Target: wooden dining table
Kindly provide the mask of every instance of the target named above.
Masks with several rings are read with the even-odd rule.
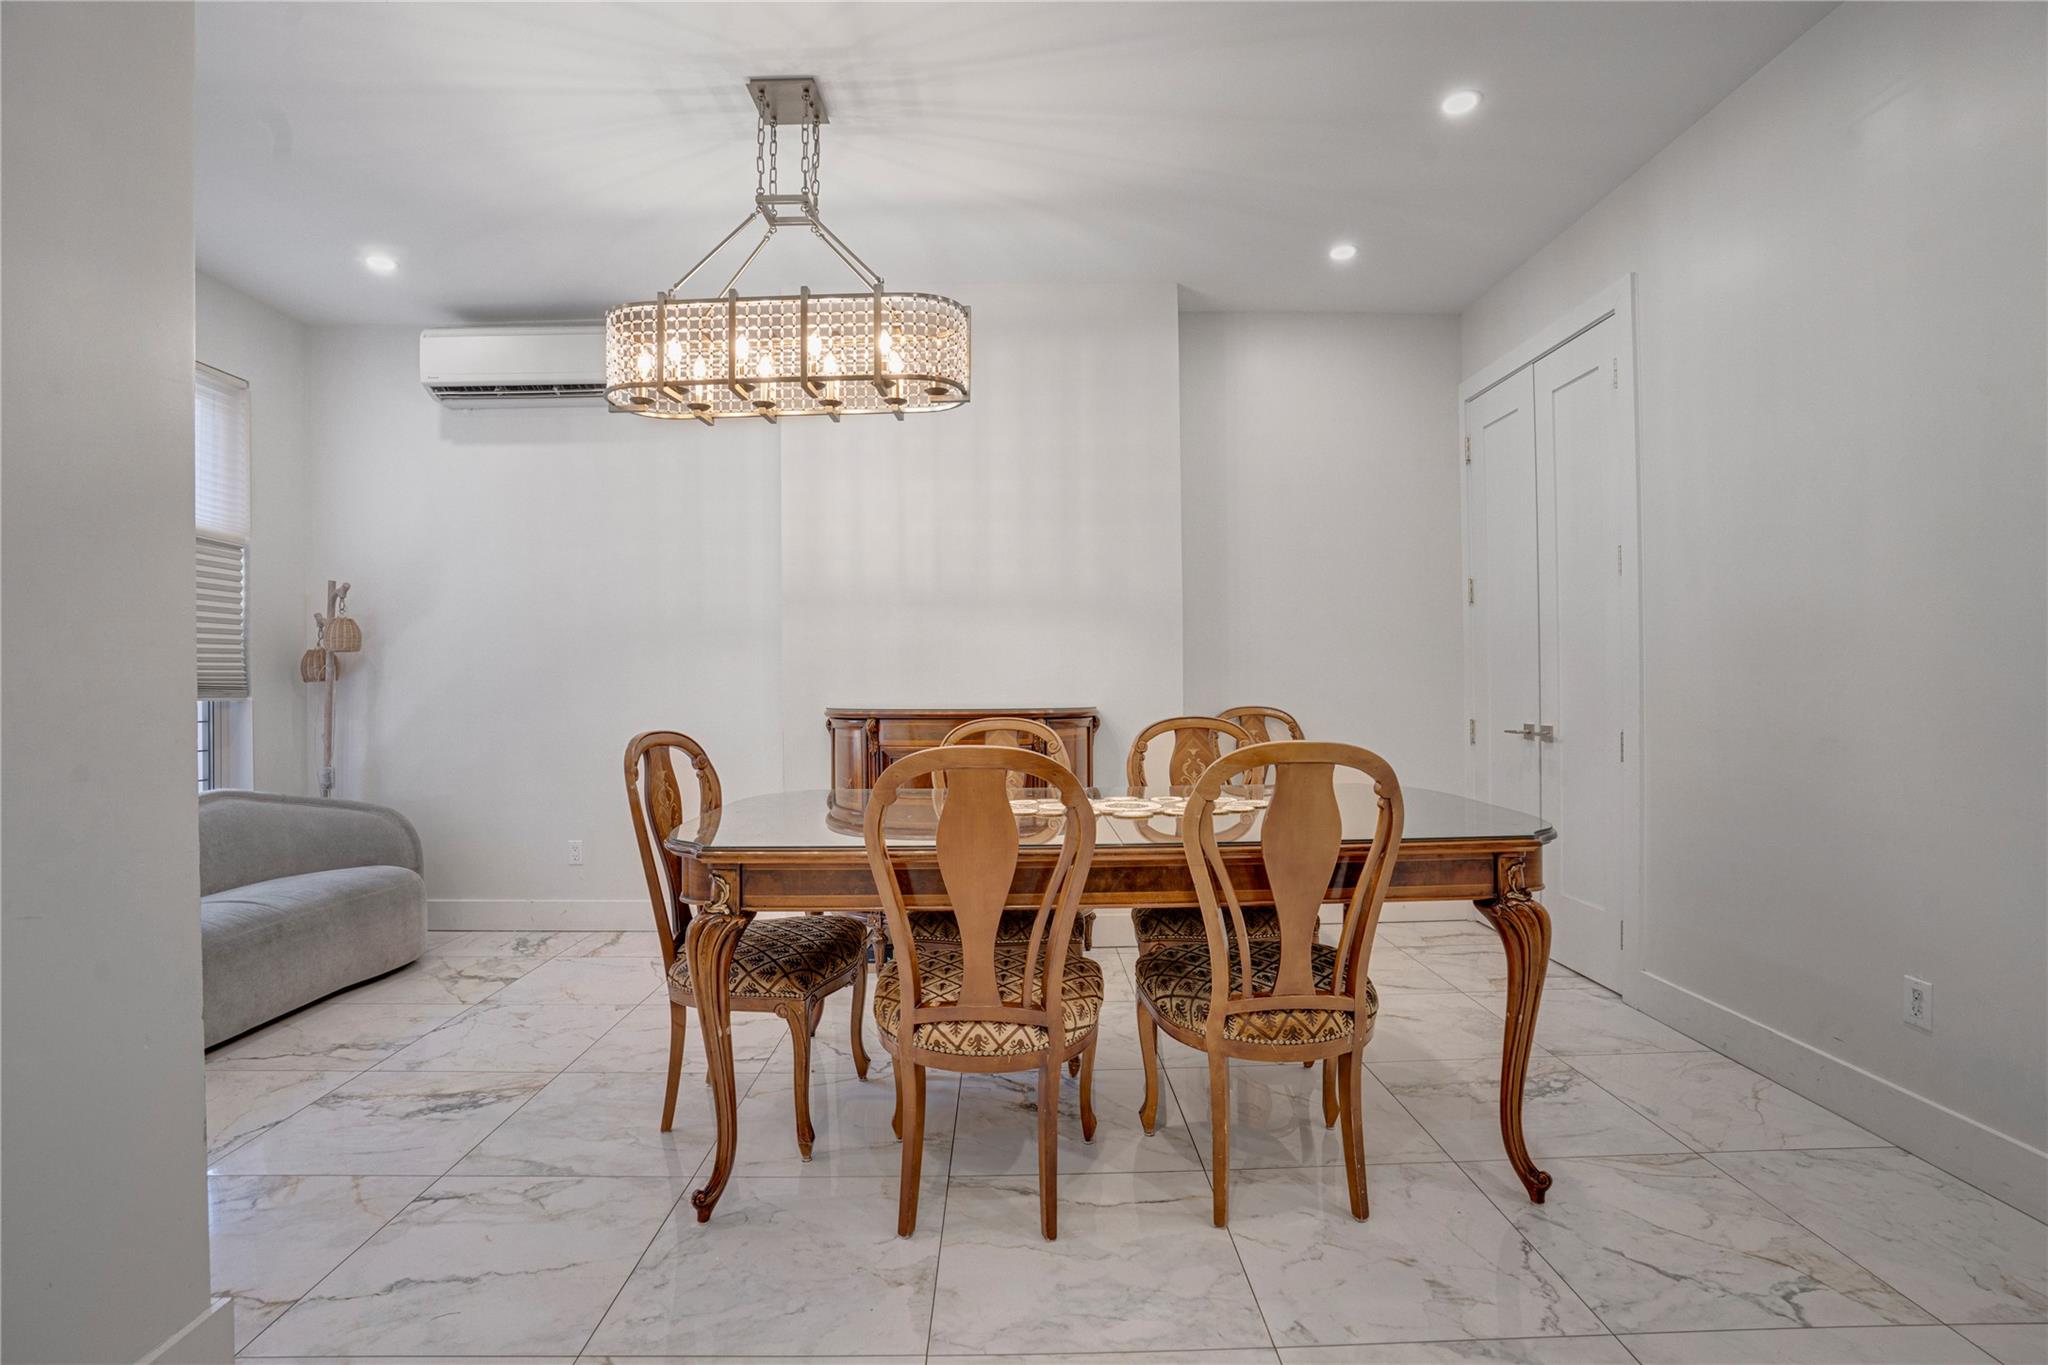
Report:
[[[689,955],[717,1124],[714,1159],[708,1182],[690,1196],[700,1222],[708,1220],[731,1176],[740,1138],[727,987],[733,955],[745,925],[758,912],[879,911],[880,902],[860,828],[869,792],[819,789],[776,792],[726,802],[671,830],[664,842],[681,863],[679,897],[694,910],[680,951]],[[1542,849],[1556,834],[1541,818],[1445,793],[1404,787],[1405,825],[1388,901],[1471,901],[1498,932],[1505,953],[1505,1015],[1499,1110],[1504,1151],[1533,1201],[1542,1202],[1552,1178],[1532,1163],[1522,1132],[1522,1093],[1549,956],[1550,918],[1533,894],[1542,888]],[[1080,902],[1085,909],[1194,904],[1197,899],[1175,814],[1097,815],[1095,857]],[[937,823],[928,797],[901,801],[888,812],[890,838],[909,909],[947,908],[930,829]],[[1343,841],[1326,901],[1344,902],[1364,865],[1378,813],[1371,786],[1338,783]],[[1264,807],[1216,817],[1217,838],[1244,904],[1270,904],[1260,852]],[[1021,851],[1010,904],[1036,907],[1058,856],[1057,818],[1019,814]],[[1104,792],[1105,799],[1145,798],[1170,807],[1179,789]]]

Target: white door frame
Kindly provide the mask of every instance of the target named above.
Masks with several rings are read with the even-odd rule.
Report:
[[[1645,887],[1643,815],[1644,760],[1650,750],[1643,732],[1643,665],[1640,555],[1639,427],[1637,419],[1634,276],[1631,272],[1571,309],[1537,333],[1464,380],[1458,389],[1462,562],[1467,578],[1476,576],[1467,414],[1470,400],[1611,317],[1618,324],[1617,357],[1629,361],[1626,375],[1617,375],[1631,455],[1626,462],[1627,504],[1635,514],[1623,528],[1623,575],[1634,589],[1624,593],[1621,675],[1626,681],[1620,699],[1623,723],[1625,807],[1618,836],[1622,846],[1622,919],[1636,932],[1625,933],[1621,955],[1624,998],[1630,994],[1650,933]],[[1467,793],[1476,796],[1483,790],[1482,752],[1473,730],[1482,702],[1484,643],[1478,632],[1478,614],[1467,606],[1463,624],[1465,687],[1468,716]]]

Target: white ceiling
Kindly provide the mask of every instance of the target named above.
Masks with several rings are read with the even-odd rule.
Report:
[[[1817,20],[1827,4],[1656,4],[977,4],[209,4],[198,7],[197,236],[200,267],[308,321],[435,323],[586,315],[668,285],[752,206],[753,116],[743,78],[792,72],[820,77],[830,105],[822,180],[824,218],[896,288],[953,290],[978,280],[1152,279],[1178,283],[1189,308],[1456,311],[1557,233]],[[789,233],[765,253],[750,282],[835,288],[847,277],[806,233]],[[1444,92],[1469,85],[1487,94],[1478,114],[1454,123],[1436,110]],[[359,263],[370,248],[398,258],[397,274],[374,278]],[[1358,259],[1339,268],[1325,254],[1340,239],[1358,243]]]

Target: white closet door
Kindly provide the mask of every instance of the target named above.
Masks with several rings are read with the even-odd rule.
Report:
[[[1621,985],[1625,807],[1623,752],[1625,661],[1633,657],[1622,632],[1634,629],[1622,572],[1623,542],[1633,542],[1631,418],[1623,400],[1619,324],[1610,318],[1540,359],[1532,368],[1538,552],[1541,725],[1550,727],[1541,741],[1541,814],[1558,828],[1561,837],[1545,851],[1545,902],[1553,918],[1553,957],[1602,984]]]
[[[1478,723],[1485,801],[1530,813],[1542,811],[1541,745],[1532,735],[1540,716],[1537,478],[1532,372],[1525,369],[1469,401],[1466,430],[1470,440],[1473,562],[1472,608],[1478,615],[1477,639],[1483,654],[1484,694]]]

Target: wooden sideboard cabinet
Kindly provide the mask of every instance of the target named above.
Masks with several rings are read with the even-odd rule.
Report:
[[[886,766],[905,755],[939,744],[952,729],[965,721],[992,716],[1013,716],[1039,721],[1057,733],[1066,747],[1075,771],[1084,786],[1094,786],[1094,736],[1101,722],[1097,710],[1088,707],[1026,708],[829,708],[826,713],[831,749],[832,786],[834,790],[869,790]]]

